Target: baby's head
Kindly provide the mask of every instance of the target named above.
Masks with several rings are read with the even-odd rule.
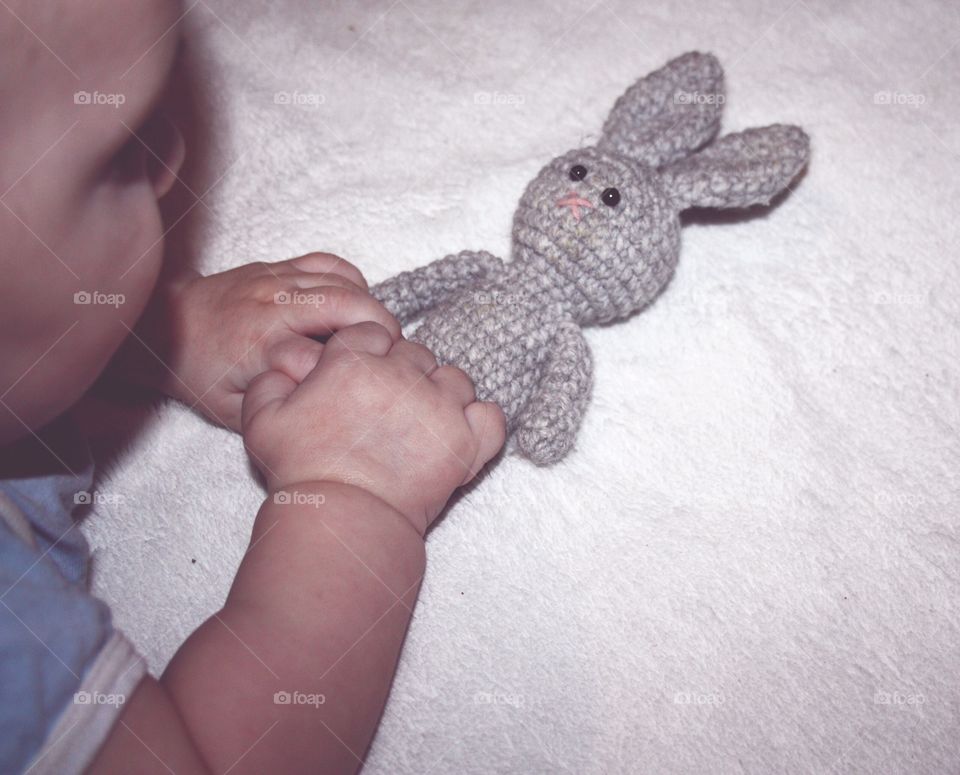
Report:
[[[0,318],[0,444],[42,426],[74,403],[93,382],[139,318],[159,274],[164,234],[157,200],[170,188],[183,157],[183,138],[155,112],[179,44],[176,24],[183,10],[176,0],[88,0],[54,6],[29,0],[10,1],[9,10],[0,10],[0,89],[5,105],[0,117],[0,236],[2,240]]]
[[[570,151],[548,163],[524,191],[514,217],[513,259],[534,269],[526,275],[559,290],[574,318],[582,324],[601,323],[625,317],[649,304],[668,283],[678,260],[680,245],[680,212],[691,207],[744,207],[767,202],[787,186],[808,159],[808,137],[797,127],[775,125],[726,136],[711,143],[719,128],[724,96],[723,73],[715,57],[694,52],[681,56],[634,84],[616,101],[596,145]]]

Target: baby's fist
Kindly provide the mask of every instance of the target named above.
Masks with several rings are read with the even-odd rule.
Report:
[[[440,511],[455,488],[469,481],[504,444],[505,422],[502,411],[494,404],[477,402],[472,383],[462,371],[450,366],[439,367],[433,355],[424,346],[396,337],[378,323],[364,322],[342,329],[328,341],[315,368],[300,384],[278,371],[266,372],[252,382],[243,401],[243,433],[248,452],[265,477],[271,492],[302,483],[333,480],[365,489],[405,515],[421,534]]]

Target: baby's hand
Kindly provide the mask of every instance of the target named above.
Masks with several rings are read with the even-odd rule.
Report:
[[[399,325],[390,313],[368,293],[367,283],[355,266],[332,254],[314,253],[273,264],[255,263],[206,277],[199,276],[161,291],[131,347],[146,346],[155,356],[138,353],[138,368],[128,371],[153,372],[147,379],[172,396],[200,410],[213,419],[239,432],[242,398],[252,379],[264,371],[278,371],[297,383],[315,366],[324,346],[310,337],[326,335],[361,321],[374,321],[386,328],[395,339],[400,335]]]
[[[451,366],[438,367],[434,356],[423,346],[397,337],[378,323],[365,322],[342,329],[328,341],[313,371],[300,382],[277,369],[260,375],[248,387],[243,404],[243,435],[248,451],[266,479],[270,492],[284,491],[294,499],[298,485],[306,489],[311,482],[334,481],[363,488],[403,514],[422,535],[456,488],[469,481],[502,446],[506,435],[504,415],[497,405],[476,401],[472,383],[462,371]]]

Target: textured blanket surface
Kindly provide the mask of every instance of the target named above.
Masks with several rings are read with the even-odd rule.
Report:
[[[585,330],[597,366],[593,398],[572,454],[550,469],[508,455],[456,501],[428,537],[428,569],[386,712],[366,764],[369,773],[856,772],[960,772],[960,416],[960,273],[955,203],[960,197],[960,12],[950,3],[803,0],[637,4],[625,0],[431,3],[427,0],[343,2],[202,0],[187,3],[181,95],[197,108],[185,181],[202,202],[183,190],[171,247],[206,272],[325,249],[359,264],[372,283],[465,247],[508,255],[511,214],[525,185],[548,159],[595,137],[613,101],[633,80],[686,50],[713,51],[725,66],[728,90],[723,132],[780,121],[802,125],[814,141],[810,168],[776,207],[742,217],[698,213],[686,219],[678,273],[656,305],[624,323]],[[95,589],[158,673],[190,631],[223,603],[262,496],[236,437],[173,403],[160,403],[106,467],[99,489],[124,495],[101,500],[83,527],[95,550]]]

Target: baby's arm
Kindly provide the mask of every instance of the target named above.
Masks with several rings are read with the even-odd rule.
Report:
[[[364,490],[335,482],[298,485],[298,496],[324,498],[323,506],[277,504],[269,497],[259,512],[248,551],[224,608],[202,625],[181,648],[160,680],[140,685],[92,770],[141,771],[141,765],[182,773],[195,771],[230,772],[353,772],[359,768],[385,701],[424,568],[425,556],[422,538],[402,515]],[[279,692],[290,698],[290,704],[274,704]]]
[[[224,607],[187,640],[160,681],[141,684],[101,753],[94,772],[155,766],[158,771],[205,771],[350,772],[359,768],[382,710],[424,569],[423,533],[455,488],[470,479],[503,444],[504,416],[494,405],[476,402],[468,378],[453,367],[439,367],[427,349],[395,337],[376,323],[363,323],[340,331],[325,347],[316,369],[299,384],[279,372],[268,372],[251,383],[243,404],[244,440],[271,493],[257,517],[250,545]]]

